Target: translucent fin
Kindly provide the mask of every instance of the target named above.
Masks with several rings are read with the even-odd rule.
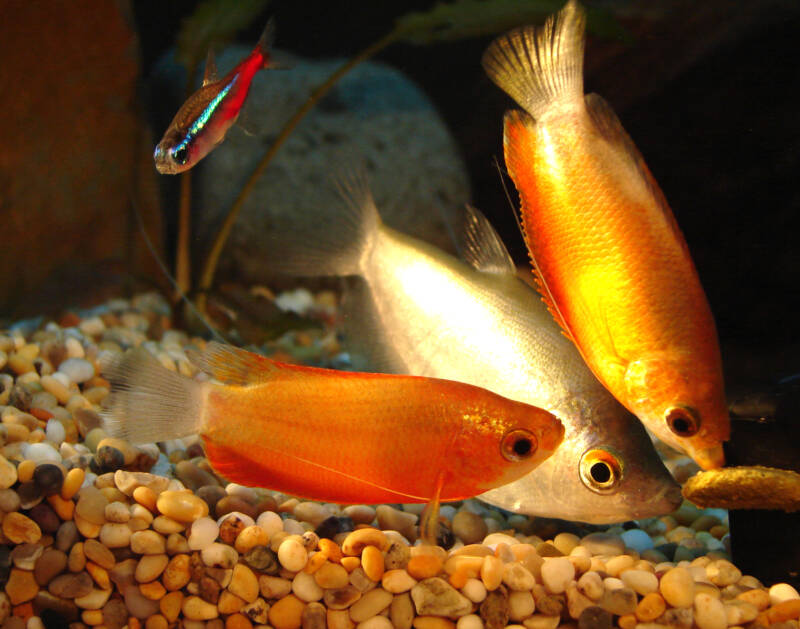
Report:
[[[381,222],[363,170],[357,168],[353,171],[344,172],[333,179],[341,200],[334,208],[320,208],[316,220],[307,222],[303,226],[286,233],[277,233],[270,235],[265,251],[267,262],[273,272],[296,276],[337,276],[356,275],[361,273],[363,256],[366,256],[374,241],[376,232]]]
[[[266,357],[229,345],[212,341],[207,344],[206,350],[201,354],[193,352],[189,356],[192,362],[200,369],[214,378],[224,383],[239,386],[244,386],[272,379],[279,369],[275,363]]]
[[[585,12],[576,0],[571,0],[556,14],[549,16],[542,27],[528,26],[516,29],[496,39],[483,54],[482,64],[490,79],[506,92],[529,113],[538,119],[555,101],[578,102],[583,98],[583,67]]]
[[[341,306],[346,344],[353,358],[353,365],[357,370],[396,374],[408,374],[408,366],[394,350],[391,339],[386,338],[385,326],[381,322],[378,309],[369,286],[362,277],[349,277],[344,279],[344,293]]]
[[[504,150],[506,166],[511,177],[515,182],[520,181],[518,174],[526,172],[527,149],[528,139],[531,135],[536,133],[536,122],[525,112],[518,110],[507,111],[504,117]],[[574,340],[573,336],[555,303],[544,280],[528,245],[536,285],[548,310],[559,325],[567,338]],[[521,231],[526,244],[532,241],[527,231],[524,221],[520,221]],[[522,214],[524,217],[525,211],[523,204]]]
[[[442,471],[437,479],[434,494],[426,505],[420,517],[419,524],[420,538],[424,544],[437,545],[437,541],[439,525],[440,497],[444,480],[444,474]]]
[[[516,273],[516,269],[512,259],[499,236],[487,219],[479,210],[467,204],[464,221],[463,240],[461,250],[463,259],[476,269],[484,272],[503,275]]]
[[[217,65],[216,67],[215,55],[213,49],[209,49],[207,56],[204,74],[202,84],[203,87],[218,80]]]
[[[111,394],[102,414],[105,430],[112,436],[122,438],[134,444],[170,440],[198,433],[200,426],[204,401],[203,384],[165,368],[145,348],[136,348],[126,353],[119,359],[103,367],[103,375],[111,382]]]
[[[272,62],[270,50],[274,42],[275,34],[275,22],[274,18],[270,18],[267,23],[256,45],[256,47],[264,57],[264,67],[272,67]]]

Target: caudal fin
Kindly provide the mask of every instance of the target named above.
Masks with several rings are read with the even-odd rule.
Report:
[[[118,360],[103,369],[103,375],[111,382],[111,394],[103,412],[104,427],[110,435],[122,438],[132,443],[148,443],[174,439],[198,433],[202,419],[203,384],[165,368],[145,348],[136,348],[126,353]]]
[[[585,12],[576,0],[571,0],[556,14],[549,16],[542,27],[528,26],[516,29],[496,39],[483,54],[482,64],[489,77],[537,120],[554,102],[574,102],[583,100],[583,67]]]
[[[272,272],[296,276],[336,276],[359,275],[362,271],[362,261],[373,245],[380,220],[366,177],[361,169],[340,173],[334,180],[341,200],[330,207],[315,208],[314,221],[306,221],[290,232],[273,233],[268,235],[268,242],[264,252],[265,263]]]

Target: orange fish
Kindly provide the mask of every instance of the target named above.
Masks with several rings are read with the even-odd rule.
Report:
[[[493,41],[482,60],[489,77],[526,109],[507,112],[504,122],[504,150],[506,167],[520,195],[522,227],[543,296],[555,317],[600,381],[659,438],[692,456],[706,470],[724,465],[722,442],[729,437],[729,420],[724,398],[720,355],[713,317],[686,244],[663,195],[643,159],[609,105],[600,96],[583,94],[584,10],[572,0],[555,16],[550,16],[542,28],[523,27]]]
[[[211,465],[225,478],[243,485],[264,487],[315,500],[344,503],[429,502],[434,524],[439,502],[468,498],[521,478],[549,456],[564,437],[563,424],[547,411],[498,396],[478,387],[452,381],[420,377],[347,372],[283,364],[231,346],[210,342],[206,351],[193,359],[202,370],[225,384],[197,381],[165,369],[144,349],[133,350],[107,369],[113,392],[104,421],[109,432],[135,443],[160,441],[200,433]]]

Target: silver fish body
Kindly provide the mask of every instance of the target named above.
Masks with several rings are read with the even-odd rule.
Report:
[[[680,489],[666,470],[641,424],[595,378],[570,340],[564,337],[535,290],[519,279],[501,241],[484,217],[472,209],[470,216],[470,265],[430,245],[382,225],[367,188],[350,188],[349,216],[335,223],[358,226],[349,247],[337,247],[347,239],[330,234],[309,244],[318,248],[306,256],[295,238],[283,256],[294,272],[314,270],[361,276],[350,282],[344,305],[348,337],[355,354],[365,355],[372,367],[384,371],[451,379],[486,388],[506,397],[545,408],[561,419],[566,429],[564,441],[549,459],[522,479],[479,496],[494,505],[520,513],[595,523],[608,523],[669,513],[681,503]]]

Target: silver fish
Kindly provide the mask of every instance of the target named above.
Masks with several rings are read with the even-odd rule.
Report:
[[[594,523],[607,523],[660,515],[675,509],[681,502],[680,489],[665,468],[640,422],[610,395],[589,370],[572,343],[564,337],[535,290],[518,278],[512,261],[501,240],[484,216],[472,208],[467,211],[463,262],[433,246],[383,225],[366,182],[356,175],[342,185],[344,213],[325,217],[323,233],[312,235],[300,233],[273,235],[269,243],[276,270],[298,275],[350,275],[343,305],[347,335],[352,351],[367,357],[373,370],[452,379],[486,388],[506,397],[541,407],[558,416],[566,427],[564,442],[549,459],[522,479],[479,496],[494,505],[520,513]]]

